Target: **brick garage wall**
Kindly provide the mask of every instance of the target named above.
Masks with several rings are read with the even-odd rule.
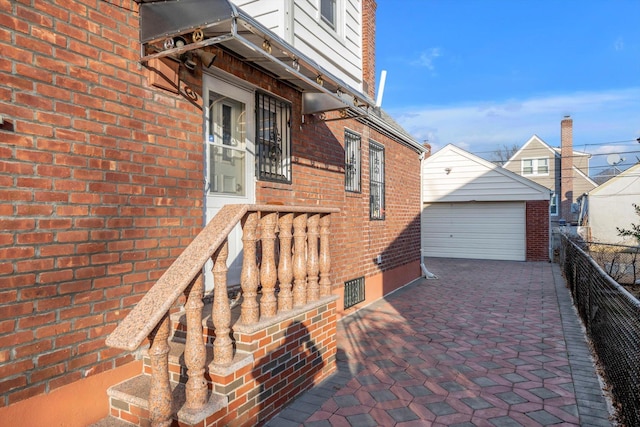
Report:
[[[0,129],[0,325],[0,407],[54,389],[77,379],[116,367],[129,359],[119,351],[105,347],[104,338],[201,229],[203,164],[201,112],[181,97],[151,88],[146,81],[145,69],[139,65],[138,18],[136,2],[124,0],[113,2],[79,1],[67,6],[50,2],[19,2],[0,0],[0,114],[12,123],[13,131]]]
[[[526,261],[549,261],[549,200],[526,201]]]

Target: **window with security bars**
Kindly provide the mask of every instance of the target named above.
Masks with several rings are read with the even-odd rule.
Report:
[[[262,92],[256,92],[256,151],[257,173],[258,179],[263,180],[291,183],[291,104]]]
[[[353,279],[345,282],[344,295],[344,309],[351,307],[365,300],[365,285],[364,276],[359,278]]]
[[[369,148],[370,185],[370,219],[377,220],[385,220],[385,192],[384,147],[377,143],[371,141]]]
[[[361,136],[349,130],[345,130],[345,190],[351,192],[361,192]]]

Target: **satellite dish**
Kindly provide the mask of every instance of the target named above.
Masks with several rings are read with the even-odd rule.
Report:
[[[614,166],[624,161],[624,159],[620,157],[620,155],[616,153],[612,153],[607,156],[607,163],[612,166]]]

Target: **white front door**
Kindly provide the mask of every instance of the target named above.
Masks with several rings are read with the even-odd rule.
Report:
[[[255,151],[254,136],[255,132],[254,117],[254,100],[253,93],[246,89],[215,77],[204,75],[204,97],[206,169],[205,183],[206,187],[205,204],[207,224],[225,204],[251,204],[255,202],[255,174],[254,157]],[[242,265],[242,231],[239,224],[229,236],[228,286],[239,284]],[[211,290],[213,286],[210,264],[205,269],[206,275],[205,281],[207,290]]]

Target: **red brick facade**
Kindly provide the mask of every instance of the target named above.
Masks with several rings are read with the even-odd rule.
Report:
[[[324,379],[335,370],[336,344],[336,303],[333,301],[294,317],[274,324],[251,333],[236,334],[236,343],[239,348],[253,352],[254,361],[229,374],[211,374],[209,387],[216,393],[228,399],[228,405],[205,419],[202,424],[207,427],[232,425],[237,426],[255,426],[279,412],[283,405],[301,392]],[[137,425],[149,426],[149,410],[112,398],[111,407],[112,415]],[[176,382],[185,369],[173,360],[170,368]],[[145,358],[144,372],[150,374],[149,360]],[[273,387],[278,384],[287,385],[280,387]]]
[[[48,392],[90,376],[115,368],[133,359],[131,355],[105,346],[105,338],[203,227],[203,161],[202,112],[185,98],[150,86],[148,70],[141,66],[137,4],[129,0],[112,2],[74,1],[66,5],[44,2],[28,3],[0,0],[0,112],[5,123],[0,131],[0,395],[0,408]],[[257,183],[257,202],[339,207],[342,211],[332,217],[332,281],[339,296],[345,279],[380,277],[393,270],[410,279],[419,276],[420,162],[416,151],[374,131],[354,119],[329,122],[302,121],[300,92],[219,50],[215,66],[275,95],[288,99],[293,105],[293,184]],[[386,220],[369,221],[369,139],[384,145],[386,165]],[[346,127],[362,135],[362,193],[347,193],[344,189],[344,131]],[[382,281],[382,294],[407,282]],[[202,86],[200,75],[188,76],[195,89]],[[382,264],[374,261],[381,254]]]
[[[549,200],[526,201],[526,261],[547,261],[550,259],[549,248]]]
[[[362,39],[363,71],[364,87],[363,92],[374,98],[377,89],[375,86],[376,79],[375,74],[375,50],[376,24],[375,26],[377,4],[375,0],[364,0],[362,3],[363,20],[362,29]]]

